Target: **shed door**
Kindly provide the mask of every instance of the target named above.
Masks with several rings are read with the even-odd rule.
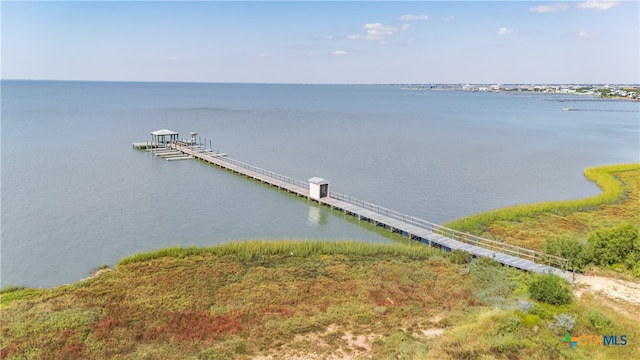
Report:
[[[320,185],[320,198],[327,197],[328,193],[328,184],[324,184]]]

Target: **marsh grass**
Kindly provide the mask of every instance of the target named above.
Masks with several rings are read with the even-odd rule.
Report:
[[[27,288],[23,286],[15,286],[11,285],[4,288],[0,291],[0,312],[3,306],[10,304],[14,301],[29,298],[33,296],[41,295],[46,292],[44,289],[31,288]]]
[[[0,295],[5,295],[16,291],[25,289],[27,287],[22,286],[10,285],[1,289],[0,290]]]
[[[9,359],[31,358],[46,359],[127,358],[249,359],[258,356],[280,358],[304,357],[313,353],[319,358],[350,356],[378,359],[397,358],[423,359],[496,358],[589,358],[590,354],[571,351],[561,346],[561,337],[547,324],[562,313],[576,318],[574,331],[585,334],[600,329],[625,332],[631,339],[640,336],[639,323],[620,315],[587,296],[569,305],[557,306],[531,302],[527,297],[526,287],[531,275],[500,265],[488,259],[476,259],[464,264],[455,264],[451,255],[421,246],[359,244],[347,242],[272,242],[252,241],[210,248],[174,248],[136,255],[121,261],[114,270],[78,283],[51,289],[16,288],[3,290],[0,356]],[[599,358],[624,358],[632,355],[629,349],[603,349]],[[435,336],[425,336],[422,331],[434,328],[444,333]],[[362,345],[352,344],[357,339],[365,339]]]
[[[615,178],[614,173],[640,170],[640,163],[620,164],[607,166],[587,168],[584,172],[585,178],[595,182],[603,191],[597,196],[581,199],[562,201],[552,201],[506,207],[462,218],[445,224],[445,226],[461,231],[479,234],[487,230],[490,224],[503,221],[514,222],[522,219],[535,217],[545,213],[560,216],[579,211],[592,210],[603,205],[616,203],[623,199],[624,189],[620,181]]]
[[[195,247],[178,247],[166,248],[150,252],[136,254],[121,260],[117,265],[124,265],[135,262],[142,262],[165,257],[177,258],[179,259],[197,255],[209,254],[219,256],[231,255],[236,257],[239,261],[266,259],[274,255],[287,256],[308,256],[312,254],[319,255],[332,255],[336,254],[347,255],[373,256],[378,255],[392,255],[407,256],[413,259],[426,259],[440,251],[415,243],[400,246],[396,245],[378,245],[372,246],[368,243],[348,241],[265,241],[255,240],[230,243],[219,246],[199,248]]]
[[[640,226],[640,164],[628,164],[588,169],[591,178],[599,175],[601,184],[608,178],[608,184],[604,188],[613,188],[614,183],[618,182],[620,189],[608,192],[613,195],[610,199],[620,198],[616,201],[559,215],[560,211],[544,211],[529,217],[510,217],[517,220],[509,220],[491,215],[481,214],[475,219],[474,231],[481,237],[496,239],[510,244],[569,258],[571,269],[591,274],[629,279],[633,279],[633,273],[640,274],[640,265],[637,270],[627,264],[627,270],[620,272],[618,268],[599,267],[585,263],[580,255],[576,257],[591,234],[604,229],[612,228],[628,222]]]

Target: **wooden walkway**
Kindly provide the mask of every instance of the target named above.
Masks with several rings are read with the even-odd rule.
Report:
[[[428,245],[440,247],[447,251],[458,250],[468,252],[474,256],[491,258],[502,264],[528,271],[539,273],[553,273],[566,279],[571,282],[577,280],[578,275],[568,271],[568,260],[563,258],[485,238],[461,232],[370,203],[359,200],[346,195],[330,191],[329,196],[316,201],[322,204],[356,217],[360,220],[367,221]],[[176,142],[169,145],[172,150],[181,152],[186,156],[195,158],[270,185],[305,198],[310,199],[308,182],[288,177],[229,158],[224,154],[219,154],[207,149],[202,149],[196,146]]]

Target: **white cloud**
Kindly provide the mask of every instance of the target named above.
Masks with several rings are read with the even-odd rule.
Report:
[[[513,33],[514,31],[515,30],[511,29],[508,28],[503,27],[499,29],[497,33],[499,34],[497,35],[508,35]]]
[[[351,34],[347,35],[348,40],[349,39],[353,39],[372,40],[381,40],[384,38],[382,37],[376,36],[372,36],[360,34]]]
[[[442,17],[442,21],[447,22],[455,21],[455,17],[453,16],[444,16],[446,17]]]
[[[529,9],[530,12],[539,13],[550,13],[562,11],[565,11],[569,9],[569,5],[567,4],[554,4],[552,5],[543,5],[537,6],[530,8]]]
[[[588,39],[597,37],[599,35],[596,33],[591,33],[584,31],[579,31],[576,35],[577,38],[580,39]]]
[[[384,25],[380,23],[371,23],[369,24],[365,24],[363,27],[366,31],[368,35],[374,36],[389,35],[393,34],[395,32],[399,31],[399,29],[395,27],[388,25]]]
[[[347,38],[352,39],[375,40],[381,41],[385,41],[386,36],[405,30],[407,30],[410,26],[409,24],[405,24],[400,27],[396,27],[389,25],[385,25],[381,23],[369,23],[362,26],[365,31],[365,34],[355,34],[347,35]]]
[[[169,57],[168,60],[172,61],[176,61],[177,59],[177,57],[173,56],[171,57]]]
[[[608,1],[604,0],[606,1],[587,1],[583,3],[578,4],[577,7],[584,9],[606,10],[611,8],[620,4],[620,1],[616,0],[612,0]]]
[[[423,21],[428,20],[429,17],[426,15],[421,15],[407,14],[409,15],[404,15],[399,17],[399,20],[404,21],[416,21],[421,20]]]
[[[343,50],[337,50],[333,52],[333,55],[345,55],[350,54],[347,51]]]

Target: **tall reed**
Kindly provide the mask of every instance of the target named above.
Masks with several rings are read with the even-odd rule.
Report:
[[[291,256],[307,256],[312,254],[329,255],[337,254],[374,255],[401,255],[416,259],[427,259],[439,251],[417,243],[405,245],[395,244],[374,244],[362,242],[346,241],[293,241],[289,240],[279,241],[253,240],[255,241],[241,241],[210,247],[175,247],[160,249],[155,251],[135,254],[119,261],[117,265],[124,265],[137,262],[142,262],[164,257],[183,258],[191,256],[206,254],[212,254],[217,256],[234,255],[240,260],[247,260],[258,259],[276,255]]]

